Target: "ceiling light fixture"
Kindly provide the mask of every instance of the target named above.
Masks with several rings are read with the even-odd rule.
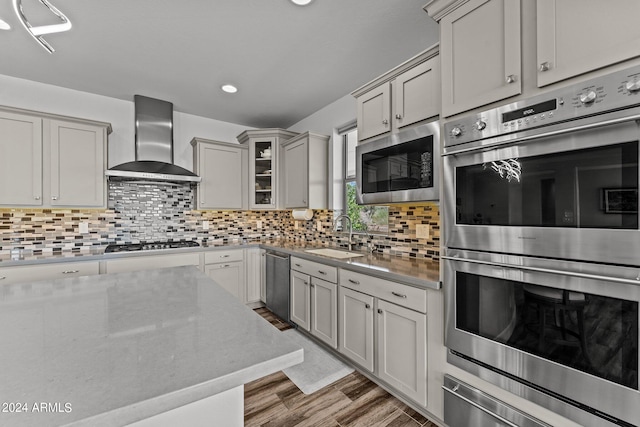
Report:
[[[6,22],[2,19],[0,17],[0,30],[10,30],[11,28],[11,26]]]
[[[68,18],[48,1],[46,0],[40,0],[38,1],[50,10],[61,22],[59,24],[36,26],[32,26],[28,21],[24,13],[22,6],[22,0],[14,0],[12,1],[15,13],[25,29],[42,47],[50,53],[56,52],[55,50],[41,35],[67,31],[71,29],[72,25]]]
[[[311,0],[291,0],[293,3],[299,6],[305,6],[311,3],[313,1]]]
[[[224,91],[228,93],[235,93],[239,90],[233,85],[229,84],[225,84],[220,88]]]

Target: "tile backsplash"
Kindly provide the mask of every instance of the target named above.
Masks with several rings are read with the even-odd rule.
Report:
[[[0,255],[17,249],[36,253],[46,253],[86,250],[91,247],[117,243],[168,240],[196,240],[202,243],[280,238],[299,242],[347,247],[347,234],[334,232],[332,210],[316,210],[311,221],[294,221],[290,211],[192,211],[194,195],[189,184],[136,184],[124,181],[109,183],[109,209],[0,209]],[[389,234],[371,236],[360,234],[353,235],[357,246],[397,256],[439,259],[440,221],[438,204],[417,205],[402,205],[389,207]],[[417,224],[429,224],[429,237],[418,239],[415,234]],[[79,233],[80,222],[88,222],[89,233]],[[209,228],[204,230],[203,221],[209,221]]]

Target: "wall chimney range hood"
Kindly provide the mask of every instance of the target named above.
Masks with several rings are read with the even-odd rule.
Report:
[[[174,164],[173,159],[173,103],[159,100],[135,94],[134,98],[135,108],[135,161],[124,163],[108,169],[105,174],[111,179],[142,180],[188,182],[200,182],[201,178],[190,171]]]

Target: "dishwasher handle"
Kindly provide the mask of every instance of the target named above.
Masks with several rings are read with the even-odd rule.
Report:
[[[275,253],[271,252],[267,252],[266,255],[267,256],[268,256],[283,260],[288,260],[289,258],[288,256],[284,256],[278,255]]]

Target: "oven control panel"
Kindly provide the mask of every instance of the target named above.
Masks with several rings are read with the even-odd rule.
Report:
[[[444,124],[444,147],[471,142],[530,129],[539,128],[562,122],[580,119],[581,117],[603,114],[609,111],[629,108],[640,105],[640,66],[632,68],[563,88],[541,95],[509,104],[482,112],[472,114]]]

